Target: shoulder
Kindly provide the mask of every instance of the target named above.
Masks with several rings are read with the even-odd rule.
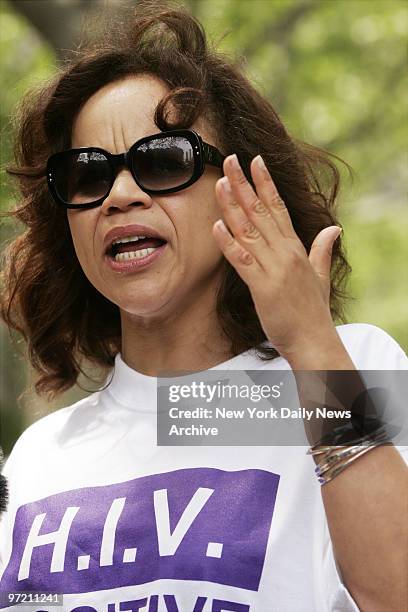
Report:
[[[352,323],[335,326],[341,340],[356,367],[361,370],[408,370],[408,359],[406,354],[403,349],[394,338],[381,328],[372,324],[362,323]],[[290,367],[287,361],[281,357],[271,360],[262,361],[257,354],[253,364],[249,364],[255,369],[289,369]],[[272,346],[270,342],[266,341],[264,346]]]
[[[25,467],[28,468],[27,460],[33,465],[46,459],[47,454],[46,450],[55,445],[58,445],[60,438],[66,430],[70,428],[70,424],[78,419],[79,415],[98,409],[100,391],[89,396],[73,404],[55,411],[41,418],[26,428],[16,441],[4,468],[4,473],[7,477],[16,467],[20,460],[24,461]]]
[[[371,324],[363,323],[353,323],[336,326],[337,331],[347,351],[358,369],[377,370],[383,369],[387,370],[408,369],[408,359],[406,354],[403,349],[394,338],[381,328]]]

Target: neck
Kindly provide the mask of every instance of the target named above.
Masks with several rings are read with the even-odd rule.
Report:
[[[233,357],[230,347],[230,342],[220,328],[214,305],[205,308],[200,300],[183,309],[164,316],[145,317],[121,311],[122,337],[122,358],[128,366],[143,374],[150,376],[157,376],[174,373],[197,371],[208,369]]]

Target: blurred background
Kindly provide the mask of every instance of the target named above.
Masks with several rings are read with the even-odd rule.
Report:
[[[343,182],[339,200],[347,254],[353,269],[349,289],[353,297],[348,309],[348,322],[367,322],[383,328],[407,351],[408,239],[407,174],[408,98],[407,77],[408,3],[404,0],[191,0],[181,1],[203,24],[209,38],[217,42],[220,50],[243,58],[246,75],[271,102],[292,135],[330,151],[347,161],[356,172],[353,185],[340,163]],[[68,51],[79,43],[83,29],[103,10],[118,14],[128,6],[134,6],[138,0],[0,0],[0,60],[1,80],[0,97],[1,211],[12,209],[17,196],[3,168],[12,158],[13,112],[21,96],[32,86],[53,75]],[[31,390],[33,380],[22,341],[11,342],[8,330],[2,322],[0,331],[1,387],[0,440],[7,455],[22,430],[48,412],[70,404],[93,391],[91,382],[85,380],[50,404],[38,397]],[[1,226],[1,246],[21,229],[4,219]]]

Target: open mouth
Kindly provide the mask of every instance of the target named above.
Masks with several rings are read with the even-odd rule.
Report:
[[[141,259],[153,253],[157,249],[167,243],[167,241],[158,237],[138,236],[131,236],[115,240],[107,250],[107,255],[112,259],[117,262],[132,260],[137,259]]]

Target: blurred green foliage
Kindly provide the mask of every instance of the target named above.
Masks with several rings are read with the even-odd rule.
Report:
[[[408,350],[407,301],[408,277],[407,138],[408,134],[407,107],[408,98],[407,75],[408,6],[405,1],[329,0],[192,0],[186,3],[203,24],[209,37],[226,53],[245,58],[244,68],[247,75],[271,102],[293,136],[324,148],[346,160],[354,168],[356,179],[351,185],[343,166],[339,166],[344,181],[339,200],[341,221],[345,229],[343,238],[353,270],[349,288],[354,298],[349,309],[349,322],[367,322],[380,326],[393,336],[404,349]],[[2,188],[0,202],[1,210],[10,209],[16,196],[4,174],[4,164],[10,160],[13,128],[10,122],[15,108],[22,95],[33,85],[54,74],[56,65],[53,51],[30,24],[14,10],[12,4],[3,0],[0,5],[0,46],[2,86],[0,99]],[[2,406],[10,410],[16,396],[26,385],[27,373],[22,371],[22,361],[17,361],[2,329],[2,357],[3,381]],[[22,424],[13,407],[14,426],[9,419],[5,444],[8,448]],[[66,404],[82,394],[73,390],[59,399],[54,407]],[[3,222],[2,240],[6,239],[12,230],[7,221]]]
[[[11,182],[6,178],[4,167],[10,160],[12,156],[13,121],[13,113],[19,101],[26,92],[42,80],[52,76],[55,71],[54,51],[45,43],[37,32],[28,22],[13,11],[11,6],[3,0],[0,0],[0,67],[1,73],[0,112],[1,145],[0,149],[1,161],[1,185],[2,189],[0,202],[1,210],[10,209],[12,195]]]

